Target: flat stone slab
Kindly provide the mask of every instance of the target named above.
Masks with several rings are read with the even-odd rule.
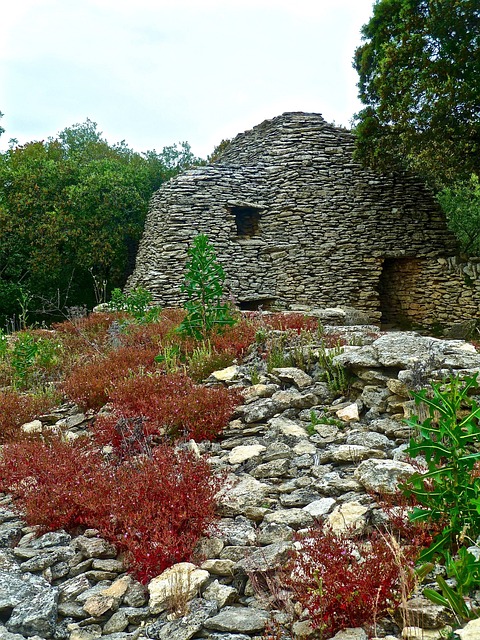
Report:
[[[209,629],[226,632],[254,633],[263,631],[270,616],[267,611],[243,607],[225,607],[219,614],[205,621],[204,626]]]

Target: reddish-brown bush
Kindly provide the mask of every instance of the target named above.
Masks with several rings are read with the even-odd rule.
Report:
[[[85,317],[72,320],[67,320],[60,323],[54,323],[51,327],[61,334],[69,334],[80,337],[84,340],[94,341],[102,343],[108,341],[109,337],[109,330],[113,322],[122,322],[129,316],[124,312],[110,312],[108,313],[93,313]]]
[[[123,347],[95,357],[89,362],[75,366],[61,386],[62,391],[71,399],[84,409],[98,409],[108,402],[110,393],[116,382],[140,370],[145,371],[153,371],[155,367],[155,357],[158,353],[157,349],[151,346],[150,348]]]
[[[289,585],[304,608],[308,610],[313,625],[329,638],[342,628],[355,627],[372,622],[400,602],[402,588],[407,591],[414,586],[413,560],[411,556],[402,556],[387,539],[379,534],[374,534],[366,541],[351,538],[344,534],[337,535],[327,528],[314,527],[299,538],[302,547],[293,557],[287,574]]]
[[[102,536],[115,544],[119,551],[125,551],[133,573],[144,583],[175,562],[189,560],[199,537],[204,534],[214,518],[215,498],[222,481],[213,475],[208,463],[189,452],[179,452],[165,445],[156,449],[150,457],[144,456],[116,466],[108,464],[101,455],[86,443],[69,443],[53,440],[49,443],[30,442],[6,445],[0,463],[0,490],[13,494],[17,505],[30,525],[39,525],[41,531],[63,528],[73,533],[80,527],[97,528]]]
[[[103,520],[99,510],[103,508],[103,493],[109,494],[110,488],[109,473],[104,477],[99,474],[100,466],[104,472],[101,455],[77,441],[73,444],[54,439],[49,443],[30,441],[6,445],[0,463],[0,489],[13,494],[17,505],[25,515],[27,523],[31,525],[38,525],[42,531],[64,528],[70,531],[81,525],[94,526],[93,521]]]
[[[212,346],[217,352],[227,353],[232,356],[232,361],[237,358],[240,359],[244,357],[255,339],[255,335],[258,329],[257,323],[243,317],[237,324],[231,327],[226,327],[222,333],[214,332],[210,338]]]
[[[298,333],[305,331],[316,332],[319,328],[319,319],[307,316],[300,313],[275,313],[262,316],[262,320],[264,324],[273,329],[283,331],[292,330]]]
[[[414,496],[407,497],[402,491],[398,490],[393,493],[377,493],[371,494],[375,499],[386,518],[383,528],[386,532],[393,534],[401,543],[404,547],[409,546],[418,550],[418,554],[424,548],[428,548],[436,535],[440,533],[447,524],[445,521],[416,521],[412,522],[408,516],[414,506],[418,506],[418,502]],[[418,465],[416,460],[409,461],[422,472],[425,471],[424,467]]]
[[[120,466],[116,473],[116,490],[113,495],[111,528],[108,534],[110,539],[127,552],[135,574],[140,581],[146,582],[173,564],[190,559],[200,536],[205,533],[215,518],[215,497],[222,484],[222,480],[213,475],[207,462],[187,452],[176,452],[169,446],[156,447],[151,458],[146,457]]]
[[[113,408],[113,415],[98,417],[95,427],[96,437],[101,444],[112,444],[119,452],[125,437],[119,432],[118,421],[123,420],[122,430],[127,430],[128,438],[133,434],[129,432],[128,420],[141,417],[144,437],[159,436],[194,438],[196,440],[213,440],[226,425],[234,409],[240,402],[239,392],[222,388],[214,388],[195,385],[191,379],[181,374],[155,374],[138,376],[118,381],[109,393]]]
[[[181,339],[180,335],[175,333],[175,329],[179,326],[185,315],[185,310],[176,308],[168,308],[163,310],[158,321],[144,324],[139,324],[131,323],[126,329],[123,337],[125,346],[144,347],[153,345],[158,348],[162,344],[179,343]]]
[[[0,444],[17,440],[23,435],[19,428],[24,423],[32,420],[38,415],[50,409],[55,403],[56,398],[51,395],[41,394],[32,395],[11,390],[0,390]]]
[[[128,315],[124,312],[111,312],[109,313],[93,313],[85,317],[54,324],[53,327],[64,345],[76,357],[85,354],[97,354],[108,348],[112,340],[112,325],[115,323],[121,324],[126,321]]]

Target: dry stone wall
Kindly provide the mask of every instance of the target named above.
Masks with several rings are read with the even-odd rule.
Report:
[[[384,321],[398,324],[415,323],[422,326],[435,325],[449,326],[453,321],[460,322],[480,319],[480,258],[465,261],[455,257],[449,258],[425,259],[407,259],[385,266],[383,288],[384,311],[383,316]]]
[[[237,136],[214,164],[188,171],[166,184],[153,196],[135,270],[128,283],[127,290],[141,285],[151,291],[159,304],[172,305],[183,301],[180,288],[189,245],[197,234],[206,232],[215,247],[219,260],[224,266],[230,291],[243,308],[269,307],[286,308],[296,305],[319,306],[347,305],[367,312],[373,321],[380,321],[383,308],[395,299],[384,293],[385,263],[394,271],[407,258],[433,261],[455,254],[456,246],[436,201],[419,180],[410,176],[381,175],[363,168],[353,160],[354,137],[351,132],[326,123],[319,114],[286,113]],[[387,278],[402,286],[404,270]]]

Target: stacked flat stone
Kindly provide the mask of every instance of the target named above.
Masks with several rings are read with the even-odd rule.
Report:
[[[475,287],[468,286],[472,279],[457,277],[451,285],[452,271],[439,262],[456,253],[457,247],[436,200],[419,179],[408,175],[383,175],[367,170],[354,160],[354,135],[347,130],[329,124],[317,113],[285,113],[235,137],[215,163],[187,171],[167,183],[153,196],[133,275],[129,279],[127,290],[141,286],[152,292],[157,303],[164,305],[178,305],[185,297],[180,291],[188,249],[196,235],[204,233],[208,235],[226,272],[228,289],[243,307],[262,305],[266,308],[288,308],[293,305],[322,306],[348,305],[368,313],[372,321],[401,319],[402,315],[414,322],[418,319],[434,323],[441,307],[442,320],[452,322],[480,316],[480,281],[477,270],[472,270]],[[246,233],[237,218],[244,212],[257,220]],[[404,276],[413,263],[416,274],[422,273],[418,282]],[[424,300],[430,301],[427,313],[421,314],[419,309]],[[414,299],[409,301],[410,289],[415,289]]]
[[[350,397],[336,397],[324,382],[316,381],[314,372],[291,367],[275,369],[257,384],[248,387],[248,364],[215,373],[212,380],[228,385],[246,385],[244,402],[218,442],[194,445],[200,452],[209,454],[213,468],[226,474],[229,481],[219,500],[219,521],[211,537],[200,540],[197,565],[182,562],[151,581],[146,589],[126,573],[124,559],[93,529],[73,538],[64,532],[52,532],[36,538],[14,510],[9,496],[0,497],[0,640],[22,640],[36,637],[57,640],[135,640],[141,636],[161,640],[259,640],[271,615],[288,629],[286,612],[268,610],[267,602],[254,590],[255,576],[283,566],[293,543],[294,533],[324,519],[337,532],[350,525],[361,531],[383,519],[370,491],[392,492],[413,470],[403,452],[411,431],[401,419],[415,411],[409,392],[420,376],[440,379],[450,370],[467,376],[480,371],[480,356],[470,344],[457,340],[441,340],[410,333],[379,334],[375,327],[326,327],[364,345],[347,348],[336,360],[356,375]],[[428,627],[423,636],[437,638],[445,621],[446,610],[417,597],[402,614],[416,626],[410,637],[423,637],[419,627]],[[40,418],[41,428],[58,428],[67,438],[75,438],[89,423],[71,404],[58,411]],[[392,640],[400,640],[400,630],[393,622],[377,621],[377,629]],[[299,620],[294,629],[296,640],[313,637],[307,620]],[[337,637],[365,640],[365,632],[359,629]]]

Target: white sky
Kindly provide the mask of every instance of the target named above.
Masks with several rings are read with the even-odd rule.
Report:
[[[321,113],[327,121],[348,126],[353,113],[361,109],[357,97],[357,76],[351,65],[354,51],[360,42],[360,28],[371,16],[374,0],[3,0],[0,12],[0,111],[5,114],[0,123],[6,131],[0,139],[0,148],[5,149],[11,137],[23,142],[45,139],[76,123],[92,119],[111,144],[123,140],[136,151],[155,149],[180,141],[189,141],[195,154],[205,158],[219,142],[285,111],[309,111]]]

